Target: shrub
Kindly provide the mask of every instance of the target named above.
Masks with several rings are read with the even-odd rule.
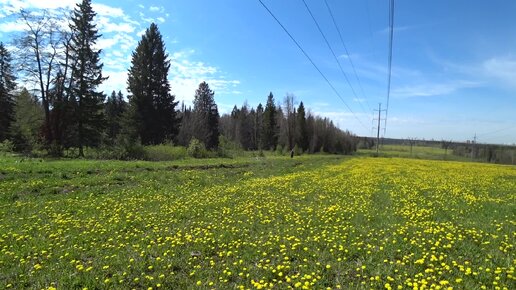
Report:
[[[204,144],[204,143],[195,138],[192,138],[189,145],[187,150],[187,154],[191,157],[196,158],[206,158],[208,155],[208,153]]]
[[[12,141],[8,140],[4,140],[4,141],[0,143],[0,153],[2,153],[5,155],[8,153],[12,153],[14,150],[14,144]]]
[[[146,160],[155,161],[170,161],[174,160],[183,159],[187,157],[187,149],[182,146],[176,146],[166,145],[162,145],[144,146]]]

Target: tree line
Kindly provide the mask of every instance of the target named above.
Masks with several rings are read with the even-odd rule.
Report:
[[[140,145],[174,144],[188,146],[195,141],[209,149],[216,150],[221,142],[230,142],[245,150],[294,150],[298,152],[324,152],[348,154],[356,150],[356,138],[349,132],[345,132],[336,127],[331,120],[313,115],[305,109],[303,101],[296,107],[295,96],[288,94],[281,103],[277,104],[271,91],[264,107],[260,104],[254,109],[245,102],[240,108],[235,106],[231,113],[220,116],[214,97],[215,93],[206,82],[200,83],[194,97],[193,106],[179,105],[171,91],[168,75],[171,64],[158,26],[152,23],[145,31],[132,54],[127,83],[128,96],[113,91],[108,97],[97,88],[109,78],[102,75],[101,49],[96,48],[97,41],[101,36],[94,21],[96,15],[91,6],[91,0],[84,0],[63,18],[47,11],[40,13],[20,12],[20,18],[26,26],[25,32],[13,41],[16,50],[14,59],[4,44],[0,43],[0,142],[11,142],[15,150],[28,152],[40,147],[52,155],[61,156],[64,151],[73,148],[78,150],[77,155],[83,157],[85,148],[120,147],[128,149]],[[26,88],[17,89],[17,80],[25,84],[32,84],[35,89],[29,92]]]

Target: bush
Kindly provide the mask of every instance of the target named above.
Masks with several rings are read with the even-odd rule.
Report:
[[[275,150],[276,154],[281,156],[285,154],[284,153],[283,146],[278,144]]]
[[[0,143],[0,153],[2,153],[5,155],[8,153],[12,153],[14,150],[14,144],[12,141],[8,140],[4,140],[4,141]]]
[[[187,157],[187,149],[182,146],[160,145],[155,145],[151,146],[144,146],[146,160],[155,161],[170,161],[174,160],[183,159]]]
[[[227,158],[233,158],[237,156],[242,156],[244,155],[244,151],[240,145],[240,144],[230,140],[223,135],[219,136],[218,157]]]
[[[204,158],[208,157],[208,153],[204,144],[204,143],[195,138],[192,138],[189,145],[187,150],[187,154],[191,157],[196,158]]]

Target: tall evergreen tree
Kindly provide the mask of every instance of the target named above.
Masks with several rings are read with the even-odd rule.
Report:
[[[296,129],[297,127],[297,138],[296,142],[300,148],[304,151],[308,150],[309,145],[309,141],[308,130],[306,120],[306,115],[305,108],[303,102],[300,102],[300,104],[297,110],[296,123],[297,121]]]
[[[107,129],[106,134],[108,139],[107,142],[113,144],[117,136],[121,133],[122,123],[122,117],[126,110],[126,103],[120,90],[117,95],[115,91],[112,91],[112,94],[108,98],[105,105],[105,112]]]
[[[263,117],[264,111],[263,107],[261,103],[260,102],[256,109],[256,113],[254,123],[254,132],[256,143],[257,149],[262,149],[263,147],[262,137],[263,123]]]
[[[15,103],[14,98],[12,93],[16,86],[15,81],[15,77],[11,68],[11,63],[12,59],[10,53],[4,46],[0,41],[0,142],[8,138],[11,125],[14,120],[14,109]]]
[[[202,82],[196,91],[194,99],[194,107],[193,111],[194,117],[194,131],[193,133],[194,137],[205,143],[207,149],[214,149],[218,147],[219,127],[218,129],[219,116],[218,109],[214,99],[214,93],[206,82]]]
[[[175,101],[175,96],[170,93],[170,85],[168,79],[168,73],[170,64],[161,35],[156,24],[152,23],[140,40],[136,49],[132,55],[132,60],[128,78],[128,89],[131,93],[130,100],[130,105],[135,107],[132,118],[139,124],[136,130],[140,139],[143,144],[157,144],[162,143],[167,140],[171,140],[177,136],[180,122],[176,109],[178,102]]]
[[[274,99],[272,92],[269,94],[263,115],[263,121],[262,136],[263,148],[267,150],[274,150],[277,144],[277,122],[276,117],[277,111]]]
[[[102,92],[97,92],[96,88],[107,78],[102,76],[102,69],[103,65],[100,61],[100,56],[101,50],[94,50],[97,39],[101,36],[98,32],[94,23],[94,18],[96,14],[92,9],[91,4],[91,0],[84,0],[75,7],[71,21],[70,28],[73,33],[70,46],[70,51],[76,62],[72,68],[70,92],[75,102],[75,115],[77,130],[77,145],[79,148],[79,156],[84,156],[83,149],[84,146],[97,146],[100,142],[101,131],[104,125],[103,104],[105,96]]]

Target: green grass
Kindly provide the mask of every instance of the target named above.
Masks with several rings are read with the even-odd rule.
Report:
[[[459,289],[500,288],[513,289],[515,285],[516,194],[516,167],[457,162],[441,162],[400,158],[345,157],[334,155],[301,156],[293,158],[272,155],[265,157],[242,157],[231,159],[182,159],[168,162],[23,159],[15,157],[0,157],[0,288],[29,289],[146,289],[150,287],[154,289],[315,288],[348,289],[404,287],[454,287]]]
[[[425,146],[413,146],[411,151],[410,145],[381,145],[378,156],[390,158],[394,157],[399,158],[409,158],[431,160],[463,161],[468,161],[472,160],[469,158],[458,156],[452,154],[452,149],[445,150],[445,149],[439,147]],[[371,149],[360,149],[357,154],[364,156],[376,156],[376,149],[375,148]]]

